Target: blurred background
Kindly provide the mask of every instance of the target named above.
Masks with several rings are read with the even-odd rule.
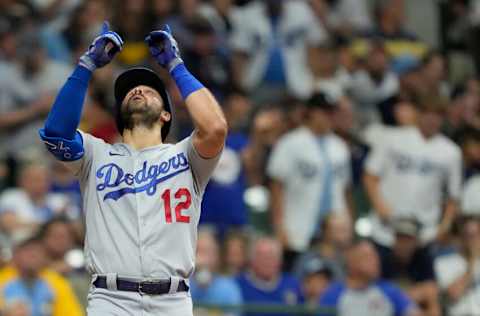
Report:
[[[0,0],[0,312],[10,316],[83,315],[90,283],[82,252],[84,233],[83,211],[78,182],[62,165],[53,161],[36,134],[61,86],[106,19],[127,42],[113,63],[95,72],[91,82],[80,128],[111,143],[120,140],[113,119],[113,81],[122,70],[140,64],[158,70],[167,83],[176,109],[169,141],[175,142],[191,134],[192,124],[174,84],[150,57],[143,38],[151,30],[170,24],[188,69],[215,94],[224,110],[230,127],[225,149],[204,195],[195,273],[190,280],[196,315],[323,315],[360,316],[421,315],[480,316],[480,0]]]

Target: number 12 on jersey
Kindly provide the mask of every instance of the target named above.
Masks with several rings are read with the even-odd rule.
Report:
[[[187,188],[180,188],[175,192],[174,197],[176,201],[180,200],[174,209],[175,213],[175,222],[186,223],[190,223],[190,216],[184,215],[183,216],[182,211],[188,209],[191,204],[191,194]],[[171,202],[171,189],[166,189],[161,196],[164,203],[164,207],[166,223],[173,223],[172,217]]]

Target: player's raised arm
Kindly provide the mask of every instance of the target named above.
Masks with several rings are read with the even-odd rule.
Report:
[[[209,90],[204,87],[186,68],[180,55],[177,43],[171,33],[170,29],[167,24],[163,30],[153,31],[147,36],[146,41],[149,46],[151,54],[157,61],[162,66],[169,71],[182,95],[195,126],[195,132],[192,139],[193,145],[200,156],[204,158],[212,158],[218,155],[222,149],[224,144],[227,132],[227,123],[221,108]]]
[[[118,34],[109,30],[108,22],[104,22],[101,33],[92,43],[89,48],[79,60],[78,64],[72,74],[59,92],[46,120],[44,127],[39,132],[41,139],[46,145],[48,150],[58,159],[62,161],[75,161],[80,159],[84,156],[83,141],[77,130],[80,120],[84,101],[90,79],[94,70],[108,64],[113,58],[122,48],[123,42]]]

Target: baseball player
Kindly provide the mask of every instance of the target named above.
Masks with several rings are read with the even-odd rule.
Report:
[[[203,192],[224,145],[227,127],[222,110],[212,95],[186,68],[179,54],[178,46],[168,27],[150,33],[146,39],[151,53],[160,65],[169,71],[179,90],[195,125],[193,134],[174,145],[164,143],[170,127],[172,106],[167,91],[159,77],[151,70],[144,68],[133,68],[123,73],[116,79],[114,88],[117,105],[117,124],[123,142],[110,145],[90,135],[77,130],[87,86],[94,70],[108,64],[122,48],[123,42],[118,34],[109,30],[106,22],[101,33],[93,42],[59,93],[40,134],[48,149],[56,158],[66,163],[80,179],[86,218],[85,252],[88,269],[93,275],[87,310],[88,315],[192,315],[192,304],[187,280],[193,271],[200,206]]]

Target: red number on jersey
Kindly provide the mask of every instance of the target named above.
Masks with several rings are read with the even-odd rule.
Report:
[[[175,208],[175,222],[188,223],[190,222],[190,216],[184,215],[182,214],[182,210],[188,209],[191,205],[191,194],[187,188],[180,188],[174,195],[175,199],[183,199],[185,196],[185,200],[178,202]],[[171,201],[170,196],[170,189],[166,189],[161,196],[164,202],[165,214],[166,219],[166,223],[172,223]]]
[[[170,200],[170,189],[166,189],[168,190],[165,190],[161,197],[162,197],[163,201],[164,201],[164,205],[166,221],[168,223],[172,223],[171,203]]]
[[[181,214],[182,210],[187,209],[190,207],[191,203],[191,195],[188,189],[184,188],[180,188],[175,194],[175,198],[178,199],[185,197],[185,201],[179,202],[175,208],[175,214],[177,223],[178,222],[189,223],[190,221],[190,217]]]

